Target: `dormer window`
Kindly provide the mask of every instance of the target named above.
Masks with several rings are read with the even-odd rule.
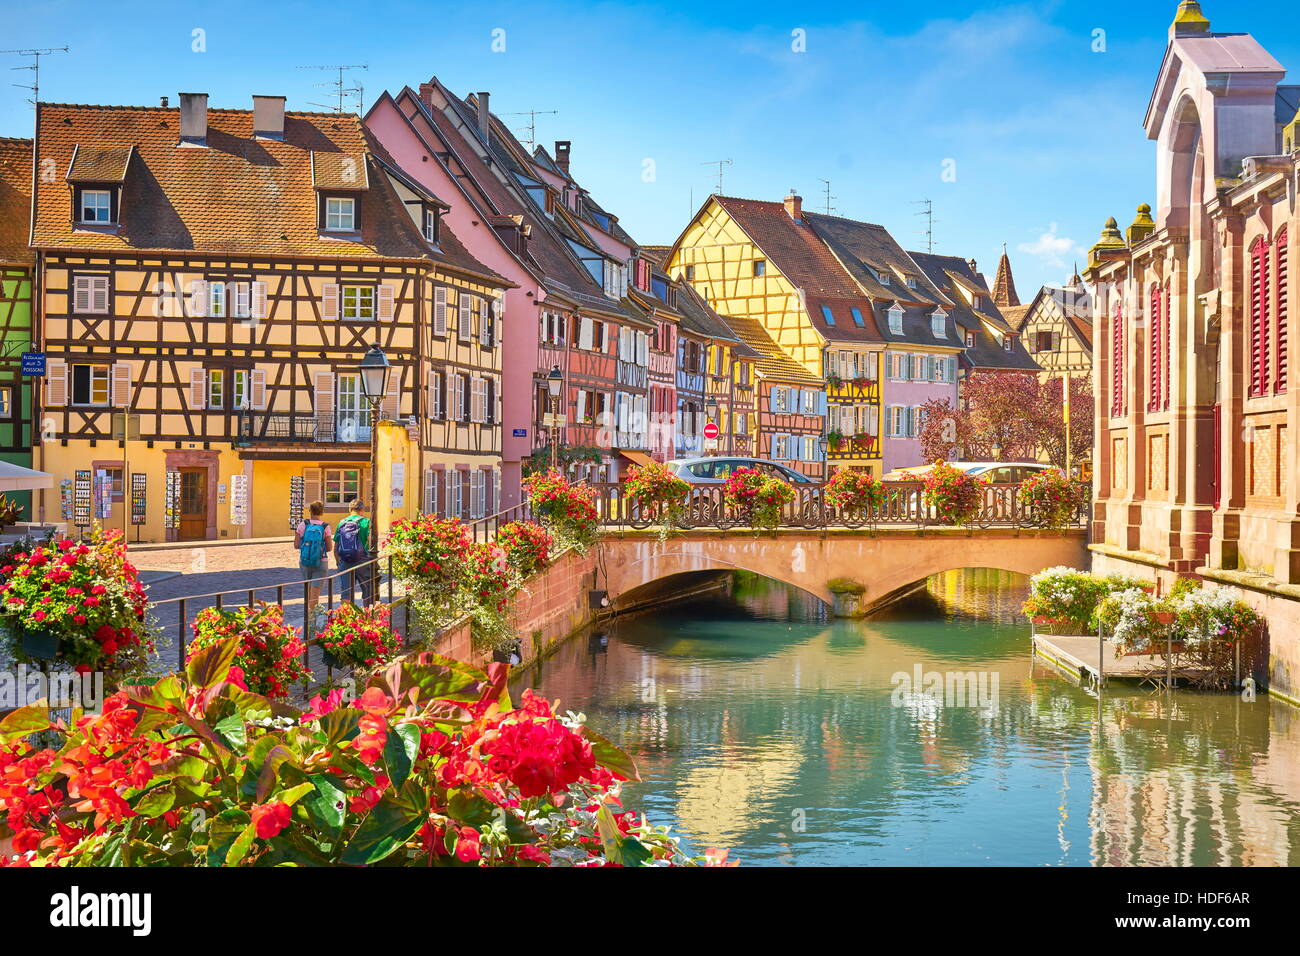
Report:
[[[908,276],[906,282],[908,287],[913,289],[917,288],[918,283],[916,278]]]
[[[880,273],[879,276],[880,285],[887,286],[891,285],[891,278],[889,274],[885,273]]]
[[[423,208],[422,225],[422,232],[425,239],[431,243],[438,243],[438,229],[439,217],[434,209],[428,205]]]
[[[96,225],[107,225],[115,222],[114,209],[114,189],[87,188],[80,188],[78,202],[78,221],[83,224]]]
[[[1004,350],[1009,352],[1013,350],[1014,342],[1014,337],[1010,335],[1004,335],[1002,342]]]
[[[904,310],[896,304],[887,311],[890,332],[894,334],[901,334],[903,330],[902,325]]]
[[[832,310],[829,306],[823,305],[821,308],[822,315],[824,320],[827,325],[832,327],[836,324]]]
[[[976,343],[976,337],[974,331],[967,330],[965,333],[965,344],[966,348],[974,348]]]
[[[859,327],[865,327],[864,320],[860,309],[853,305],[850,309],[850,313],[855,325]]]
[[[946,324],[947,314],[941,309],[937,309],[931,314],[932,333],[935,338],[946,338]]]
[[[355,197],[339,197],[327,196],[324,200],[324,230],[331,232],[357,232],[356,201]]]

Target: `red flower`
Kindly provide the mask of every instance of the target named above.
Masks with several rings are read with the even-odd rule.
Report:
[[[282,801],[273,801],[268,803],[254,806],[251,815],[257,837],[264,839],[272,839],[290,824],[292,812],[290,806]]]
[[[478,830],[472,827],[467,826],[461,828],[458,833],[458,838],[455,851],[458,859],[463,862],[473,862],[481,859],[481,848],[480,843],[481,835]]]

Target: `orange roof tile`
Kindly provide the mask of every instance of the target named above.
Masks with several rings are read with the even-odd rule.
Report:
[[[28,139],[0,138],[0,262],[29,264],[35,261],[35,253],[28,245],[30,226],[30,204],[32,169],[32,141]]]

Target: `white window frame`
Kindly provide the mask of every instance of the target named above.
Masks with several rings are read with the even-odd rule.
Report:
[[[206,407],[210,409],[225,409],[225,368],[212,368],[207,371],[206,398]]]
[[[375,321],[377,314],[377,300],[376,291],[373,286],[361,284],[354,284],[340,286],[340,317],[345,320],[358,321]],[[369,314],[363,314],[368,310]],[[353,300],[350,305],[349,299]]]
[[[902,334],[902,321],[904,313],[902,309],[895,306],[887,310],[889,329],[891,333],[898,334]]]
[[[69,405],[80,407],[109,407],[111,400],[111,366],[91,363],[77,363],[68,365],[68,381]],[[88,400],[83,402],[76,401],[76,368],[88,367],[90,371]],[[97,401],[94,397],[102,385],[103,399]]]
[[[78,205],[79,223],[89,225],[107,225],[112,224],[112,190],[104,189],[81,189]],[[86,211],[96,213],[91,218],[86,217]],[[87,202],[92,196],[96,201],[92,203]],[[101,211],[104,217],[98,216]],[[102,197],[102,207],[99,201]]]
[[[209,282],[208,289],[207,316],[212,317],[227,317],[227,291],[225,282]]]
[[[352,197],[325,197],[325,230],[331,232],[354,232],[356,228],[356,199]]]
[[[774,392],[776,411],[779,413],[788,413],[792,411],[790,397],[791,389],[787,387],[775,387]]]
[[[361,469],[341,468],[327,468],[322,470],[321,488],[322,500],[326,506],[346,506],[352,498],[360,496],[362,487]],[[355,490],[349,493],[348,488],[349,484],[355,484]]]
[[[931,314],[931,326],[934,337],[941,339],[946,338],[946,324],[947,314],[940,309]]]

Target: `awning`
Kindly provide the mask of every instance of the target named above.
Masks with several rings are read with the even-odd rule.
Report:
[[[619,450],[619,454],[634,464],[642,466],[653,464],[654,460],[651,456],[644,452],[631,450]]]
[[[8,462],[0,461],[0,492],[43,489],[53,487],[53,478],[51,474],[27,468]]]

